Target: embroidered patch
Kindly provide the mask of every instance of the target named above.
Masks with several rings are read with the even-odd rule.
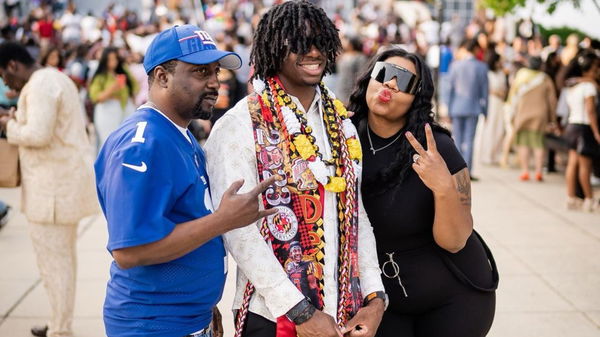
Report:
[[[285,242],[290,240],[296,236],[298,229],[298,221],[296,216],[290,208],[281,206],[277,206],[279,213],[272,215],[267,218],[267,222],[269,229],[272,234],[277,240]]]

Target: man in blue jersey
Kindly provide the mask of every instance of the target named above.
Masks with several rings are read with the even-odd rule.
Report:
[[[258,195],[274,182],[275,178],[267,180],[246,194],[236,194],[244,181],[232,183],[217,210],[213,211],[204,153],[187,129],[191,120],[197,118],[209,119],[216,98],[219,84],[217,77],[220,68],[235,69],[242,65],[238,54],[217,50],[211,36],[196,26],[185,25],[171,28],[160,33],[149,46],[143,65],[149,76],[149,101],[112,133],[104,145],[95,164],[99,200],[107,220],[109,233],[108,249],[113,257],[104,307],[104,322],[108,336],[183,336],[208,337],[213,336],[211,326],[213,309],[221,297],[227,270],[226,254],[221,236],[224,232],[247,225],[274,212],[260,210]]]

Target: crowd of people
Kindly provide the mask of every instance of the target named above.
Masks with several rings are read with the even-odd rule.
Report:
[[[0,127],[10,142],[19,146],[23,173],[24,213],[28,218],[42,278],[53,310],[49,325],[31,329],[35,336],[70,336],[75,292],[75,235],[78,221],[97,210],[90,156],[97,156],[95,171],[98,196],[109,227],[108,249],[114,257],[104,310],[105,327],[109,336],[145,335],[218,336],[218,313],[212,310],[221,295],[227,264],[225,246],[239,265],[236,299],[236,336],[274,336],[276,330],[310,337],[320,332],[332,336],[396,336],[400,331],[408,336],[485,336],[493,321],[498,276],[490,249],[473,229],[470,186],[477,164],[509,166],[515,153],[522,173],[514,179],[544,181],[544,173],[564,169],[566,178],[566,208],[593,212],[600,207],[593,195],[592,178],[600,159],[599,93],[600,62],[598,42],[571,34],[564,45],[556,34],[543,41],[530,19],[520,22],[512,38],[504,20],[476,18],[470,23],[453,20],[439,25],[429,14],[410,22],[397,11],[395,1],[359,1],[355,9],[337,8],[327,14],[312,1],[206,1],[201,15],[177,1],[145,3],[140,13],[112,4],[100,16],[80,15],[72,2],[44,1],[24,15],[20,1],[5,1],[0,50]],[[441,290],[435,283],[441,279],[449,286]],[[0,202],[0,217],[9,209]],[[187,22],[202,21],[199,27]]]
[[[600,160],[598,154],[600,139],[598,90],[600,81],[600,44],[588,37],[581,38],[575,34],[569,35],[564,47],[558,35],[549,35],[546,45],[534,29],[527,35],[520,30],[510,46],[504,39],[497,40],[494,21],[490,20],[480,24],[474,35],[469,35],[469,28],[462,43],[456,50],[442,48],[440,68],[440,105],[442,113],[447,111],[457,145],[469,164],[474,156],[483,165],[511,166],[511,154],[515,152],[521,172],[518,178],[523,181],[534,179],[539,182],[543,182],[545,172],[552,173],[561,169],[565,171],[567,187],[567,208],[594,212],[598,207],[598,202],[593,196],[591,181],[593,175],[596,182],[600,176]]]

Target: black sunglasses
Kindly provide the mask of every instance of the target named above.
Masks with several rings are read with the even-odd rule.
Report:
[[[381,83],[387,82],[393,78],[396,78],[397,87],[399,91],[413,95],[420,89],[420,80],[417,75],[404,68],[394,64],[380,61],[376,63],[371,74],[371,78]]]

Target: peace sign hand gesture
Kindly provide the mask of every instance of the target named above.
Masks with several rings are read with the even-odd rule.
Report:
[[[426,124],[425,129],[427,144],[427,150],[425,150],[412,133],[406,131],[406,137],[417,153],[413,155],[413,162],[412,167],[426,186],[435,193],[446,191],[450,188],[453,188],[453,182],[452,177],[443,158],[438,151],[430,124]]]

